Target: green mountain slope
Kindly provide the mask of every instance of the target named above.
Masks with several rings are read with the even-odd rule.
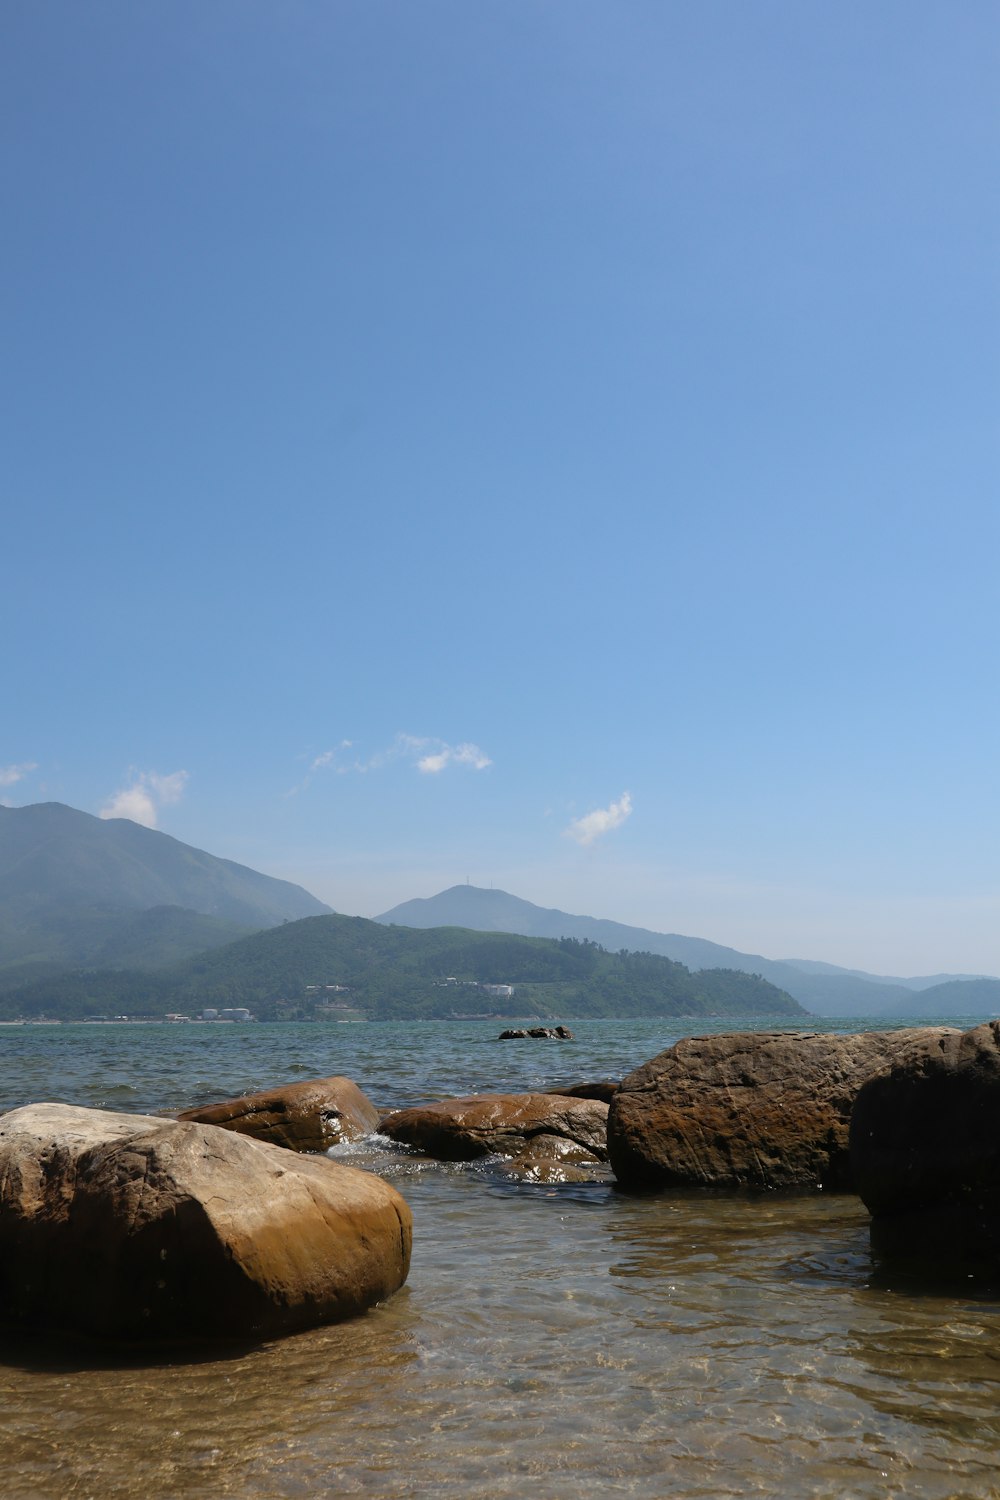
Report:
[[[545,1018],[632,1015],[802,1015],[799,1005],[760,977],[720,970],[692,974],[685,967],[655,954],[608,953],[594,944],[444,929],[419,932],[360,919],[332,915],[310,918],[254,934],[167,971],[152,974],[85,972],[46,980],[0,995],[0,1014],[77,1016],[97,1012],[193,1011],[205,1006],[248,1006],[261,1019],[315,1015],[330,1005],[348,1005],[377,1020],[477,1014],[534,1015]],[[514,985],[513,998],[491,995],[482,985]]]
[[[168,905],[134,913],[76,908],[50,919],[39,939],[40,950],[10,961],[0,969],[0,992],[72,970],[81,962],[94,969],[156,970],[170,967],[246,935],[255,929]],[[5,913],[0,913],[0,933],[4,930]]]

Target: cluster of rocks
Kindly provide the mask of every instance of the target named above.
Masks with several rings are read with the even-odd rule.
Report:
[[[731,1033],[682,1040],[622,1080],[574,1084],[549,1092],[480,1095],[435,1102],[382,1115],[349,1078],[318,1079],[187,1111],[175,1121],[39,1103],[0,1116],[0,1315],[5,1323],[143,1341],[266,1337],[357,1314],[402,1286],[408,1272],[412,1224],[408,1206],[389,1184],[316,1153],[377,1130],[404,1146],[449,1162],[503,1155],[509,1170],[535,1183],[614,1179],[623,1190],[851,1191],[871,1210],[875,1254],[945,1267],[985,1264],[995,1271],[1000,1250],[1000,1137],[994,1126],[1000,1090],[1000,1021],[968,1030],[929,1028],[860,1034]]]
[[[515,1028],[507,1029],[500,1033],[498,1040],[526,1039],[544,1039],[573,1040],[573,1032],[563,1024],[552,1027],[539,1026],[528,1028]]]

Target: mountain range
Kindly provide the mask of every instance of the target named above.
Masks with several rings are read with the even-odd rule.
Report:
[[[598,943],[609,950],[644,951],[668,957],[692,969],[723,968],[758,974],[795,998],[807,1010],[816,1015],[922,1016],[969,1015],[985,1010],[1000,1011],[1000,980],[991,977],[947,974],[908,978],[880,976],[810,960],[775,960],[739,951],[704,939],[651,930],[534,905],[507,892],[465,884],[454,886],[432,897],[407,901],[376,917],[378,922],[421,928],[448,926],[549,937],[569,937]]]
[[[117,991],[128,993],[127,975],[161,975],[156,993],[181,985],[192,996],[199,986],[191,976],[208,974],[207,956],[219,949],[218,974],[246,975],[254,954],[272,967],[276,982],[289,970],[286,959],[306,930],[320,970],[335,966],[331,925],[314,930],[303,919],[332,916],[331,909],[300,887],[212,855],[126,819],[101,819],[56,802],[17,808],[0,807],[0,991],[39,992],[38,985],[75,971],[120,975]],[[1000,1013],[1000,980],[986,976],[938,975],[906,978],[876,975],[810,960],[773,960],[699,938],[651,930],[540,907],[508,893],[467,884],[397,906],[375,921],[403,929],[441,928],[598,944],[609,953],[653,954],[700,974],[722,970],[760,976],[816,1015],[902,1016]],[[297,927],[284,941],[241,946],[250,935],[287,924]],[[466,955],[471,974],[485,951],[475,944]],[[393,941],[390,964],[414,964]],[[459,952],[452,932],[433,951]],[[357,951],[380,949],[381,943],[368,936]],[[719,979],[704,979],[699,992],[704,999]],[[634,965],[628,981],[633,996],[639,993]]]
[[[72,966],[158,968],[265,927],[331,911],[302,888],[209,854],[127,819],[101,819],[56,802],[16,808],[0,807],[0,987]]]

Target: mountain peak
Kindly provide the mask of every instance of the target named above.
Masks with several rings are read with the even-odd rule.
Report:
[[[106,942],[118,923],[152,908],[172,907],[242,928],[264,928],[288,920],[329,913],[329,908],[299,887],[189,846],[169,835],[123,818],[106,820],[54,801],[0,810],[0,967],[25,958],[58,957],[61,961],[89,962],[96,942]]]
[[[938,977],[904,979],[888,978],[817,962],[768,959],[758,954],[748,954],[704,939],[656,931],[540,907],[504,891],[465,885],[454,886],[432,897],[404,902],[375,919],[380,922],[420,928],[447,926],[552,938],[568,937],[596,942],[610,951],[643,951],[668,957],[692,969],[725,968],[758,974],[786,991],[810,1011],[823,1015],[871,1015],[915,1014],[915,994],[933,985]],[[941,1005],[938,1014],[972,1014],[981,1000],[969,983],[974,976],[954,976],[956,983],[935,987],[935,1000]]]

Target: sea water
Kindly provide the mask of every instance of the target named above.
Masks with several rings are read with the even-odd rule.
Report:
[[[407,1197],[415,1217],[414,1258],[407,1287],[363,1318],[255,1347],[215,1351],[209,1356],[117,1354],[8,1338],[0,1344],[0,1491],[7,1500],[339,1497],[650,1497],[900,1497],[941,1500],[1000,1495],[1000,1292],[988,1287],[895,1286],[869,1256],[867,1213],[854,1196],[781,1197],[627,1196],[607,1181],[560,1186],[526,1183],[495,1159],[463,1165],[431,1163],[375,1139],[340,1151],[344,1160],[380,1171]],[[683,1035],[732,1028],[732,1022],[575,1022],[573,1042],[496,1041],[496,1023],[0,1027],[0,1109],[45,1099],[140,1112],[168,1112],[282,1082],[343,1072],[386,1108],[473,1091],[536,1089],[623,1074]],[[879,1023],[808,1022],[809,1029],[860,1029]]]

